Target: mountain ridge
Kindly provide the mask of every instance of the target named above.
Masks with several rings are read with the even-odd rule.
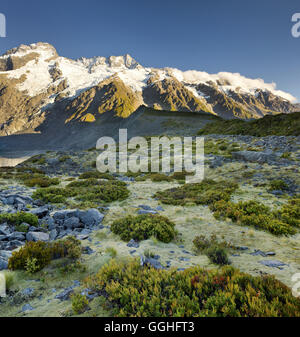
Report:
[[[75,60],[59,56],[54,46],[47,43],[41,42],[29,45],[23,45],[9,50],[0,57],[0,137],[18,133],[33,132],[44,122],[48,115],[59,109],[66,123],[96,123],[104,112],[109,112],[118,117],[127,118],[142,105],[159,110],[194,112],[205,112],[228,119],[234,118],[251,119],[281,113],[289,113],[298,109],[292,102],[296,99],[291,95],[276,89],[276,85],[266,83],[260,79],[248,79],[239,74],[226,73],[212,74],[196,71],[188,71],[184,72],[177,69],[167,68],[158,69],[144,67],[128,54],[121,56],[82,58]],[[67,104],[56,104],[63,101]]]

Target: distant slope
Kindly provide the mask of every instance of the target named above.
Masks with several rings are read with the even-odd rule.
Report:
[[[212,123],[207,124],[204,128],[199,131],[199,135],[217,134],[232,135],[247,135],[263,137],[263,136],[274,135],[283,136],[281,135],[290,136],[300,136],[300,112],[296,112],[289,114],[282,114],[274,116],[266,116],[261,119],[247,122],[242,120],[219,120]]]

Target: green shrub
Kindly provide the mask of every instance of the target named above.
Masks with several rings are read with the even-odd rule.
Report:
[[[270,190],[279,190],[283,191],[288,189],[288,185],[282,180],[274,180],[270,182]]]
[[[39,259],[31,257],[33,258],[27,258],[25,266],[25,269],[28,274],[33,274],[37,272],[42,269],[38,264],[38,260]]]
[[[126,241],[130,241],[132,239],[139,241],[146,240],[153,236],[157,237],[157,239],[163,242],[168,243],[174,239],[176,235],[175,224],[165,217],[158,215],[140,215],[138,216],[128,216],[124,218],[114,221],[111,227],[112,232],[120,236],[122,240]]]
[[[11,270],[25,270],[31,273],[36,272],[42,270],[46,266],[54,259],[58,259],[64,257],[73,261],[79,259],[81,255],[81,245],[80,241],[73,237],[67,237],[66,239],[54,242],[48,243],[39,241],[37,242],[26,242],[25,246],[21,247],[20,250],[13,252],[11,257],[8,262],[8,268]]]
[[[76,315],[84,313],[87,310],[89,302],[85,295],[79,294],[73,294],[72,296],[71,294],[72,305],[72,309],[73,311]]]
[[[238,202],[237,204],[221,200],[216,202],[210,207],[213,212],[216,219],[226,218],[230,218],[233,222],[237,222],[239,224],[247,226],[252,226],[257,228],[266,230],[275,235],[292,235],[296,233],[295,229],[287,223],[284,222],[278,218],[277,213],[271,211],[267,206],[255,201]]]
[[[175,172],[171,177],[172,179],[180,181],[185,181],[186,177],[186,176],[193,175],[193,173],[189,173],[189,172],[184,171],[182,172]]]
[[[96,179],[100,179],[115,180],[115,179],[111,174],[107,173],[102,173],[98,171],[89,171],[84,173],[79,176],[80,177],[78,178],[83,180],[92,178]]]
[[[58,185],[60,182],[58,178],[54,178],[52,179],[48,177],[40,177],[38,178],[32,178],[24,181],[24,184],[28,187],[36,187],[36,186],[44,188],[55,185]]]
[[[286,159],[291,159],[291,152],[286,152],[282,154],[281,157],[281,158]]]
[[[71,157],[67,155],[63,156],[62,155],[59,159],[59,162],[63,163],[70,159],[71,159]]]
[[[6,290],[9,291],[11,290],[15,283],[15,278],[13,273],[11,272],[6,272],[8,271],[4,272],[5,279],[6,285]]]
[[[17,232],[26,233],[28,232],[28,227],[24,224],[19,225],[15,226],[15,229]]]
[[[153,174],[155,173],[151,174],[150,173],[150,178],[152,182],[161,182],[168,181],[166,182],[173,180],[170,177],[164,174],[158,173]]]
[[[221,145],[220,147],[219,145],[219,150],[224,151],[228,149],[229,148],[225,145]]]
[[[86,280],[86,286],[94,290],[104,292],[109,306],[113,306],[113,315],[121,317],[246,317],[273,317],[277,316],[290,317],[300,317],[300,300],[294,297],[289,288],[271,276],[254,277],[231,267],[224,267],[219,270],[206,270],[199,267],[194,267],[181,272],[174,269],[168,270],[157,270],[151,267],[141,267],[138,259],[130,262],[118,262],[111,260],[109,264],[102,267],[96,275]]]
[[[224,265],[229,264],[228,253],[227,249],[232,247],[230,244],[224,241],[222,242],[218,242],[216,235],[212,235],[209,239],[202,235],[198,236],[196,236],[193,242],[194,245],[197,251],[206,254],[209,258],[211,262],[220,265]]]
[[[129,196],[129,192],[127,188],[125,183],[118,181],[99,181],[93,178],[90,178],[85,180],[79,181],[74,181],[69,184],[64,188],[57,188],[51,187],[43,189],[39,189],[33,193],[32,197],[35,199],[39,199],[45,202],[58,203],[66,203],[67,199],[73,197],[77,200],[83,202],[91,201],[92,202],[110,202],[120,200],[125,200]]]
[[[27,264],[29,260],[35,259],[35,264],[37,267],[36,272],[40,270],[50,263],[51,259],[51,250],[48,244],[44,242],[26,242],[25,246],[21,247],[21,249],[12,253],[12,257],[9,259],[8,266],[9,270],[26,270]]]
[[[155,196],[157,198],[162,202],[166,204],[177,205],[184,205],[188,203],[193,203],[207,205],[211,204],[219,200],[230,200],[231,195],[238,187],[237,183],[221,181],[219,182],[212,180],[204,180],[203,182],[194,184],[186,184],[180,187],[157,192]]]
[[[275,213],[276,217],[282,221],[292,226],[294,226],[300,228],[300,196],[290,199],[287,204],[282,206],[283,207],[276,212]]]
[[[35,191],[32,195],[32,198],[36,200],[41,200],[47,203],[64,203],[68,197],[71,197],[75,195],[71,193],[71,191],[64,188],[48,187],[50,188],[39,189]]]
[[[207,255],[211,261],[212,262],[219,265],[226,265],[230,264],[228,257],[228,253],[227,252],[224,248],[216,246],[211,246],[213,247],[208,248],[206,252]]]
[[[32,157],[28,160],[28,162],[33,163],[39,165],[44,165],[46,163],[46,159],[41,155],[37,155]]]
[[[38,227],[38,218],[36,215],[29,213],[22,212],[18,212],[16,213],[6,213],[0,214],[0,224],[3,223],[7,222],[10,225],[14,226],[18,226],[24,223],[26,223],[32,226]]]
[[[113,258],[115,258],[117,256],[117,252],[115,248],[111,247],[109,247],[106,249],[106,253],[108,254]]]
[[[270,135],[289,136],[293,135],[298,137],[300,134],[300,112],[295,112],[288,114],[284,113],[282,114],[271,116],[273,115],[268,115],[260,119],[251,121],[244,121],[239,119],[227,120],[219,120],[205,125],[203,129],[199,131],[198,135],[220,134],[225,135],[250,135],[260,137],[264,137]]]

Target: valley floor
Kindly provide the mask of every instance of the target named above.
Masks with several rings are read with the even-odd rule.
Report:
[[[0,300],[0,316],[36,316],[40,317],[51,316],[75,316],[70,299],[62,300],[54,298],[70,287],[79,292],[85,290],[84,279],[88,276],[95,273],[112,258],[112,249],[117,260],[128,260],[133,257],[139,258],[147,252],[155,253],[156,259],[163,267],[183,270],[193,266],[199,266],[209,269],[218,268],[207,257],[196,252],[193,243],[195,236],[202,235],[209,237],[214,234],[220,239],[231,243],[236,249],[230,251],[229,258],[232,266],[254,276],[272,275],[291,288],[294,284],[292,276],[300,272],[300,231],[291,236],[275,236],[267,232],[252,227],[238,225],[230,220],[216,220],[208,206],[196,205],[175,206],[163,204],[152,196],[157,192],[182,185],[176,182],[154,182],[149,179],[140,181],[122,176],[120,179],[125,180],[130,192],[129,197],[123,201],[118,201],[103,205],[108,208],[98,208],[106,214],[101,227],[96,229],[81,242],[84,247],[89,247],[88,254],[83,255],[82,260],[85,270],[75,270],[66,274],[61,274],[58,267],[59,261],[55,261],[38,273],[30,275],[22,271],[7,272],[13,276],[14,281],[6,299]],[[211,136],[206,139],[210,145],[208,150],[205,175],[206,179],[233,181],[238,183],[239,188],[232,196],[232,202],[254,200],[268,206],[272,209],[276,209],[287,203],[289,197],[299,194],[300,188],[299,163],[300,157],[300,137],[283,137],[263,138],[231,136]],[[168,244],[160,242],[152,238],[138,243],[136,248],[128,246],[128,242],[121,241],[119,237],[111,232],[110,227],[113,221],[128,215],[136,215],[143,209],[149,209],[167,217],[175,223],[179,234],[176,240]],[[50,152],[41,157],[45,160],[39,164],[27,162],[23,165],[33,165],[44,170],[50,176],[59,178],[61,187],[66,185],[69,178],[78,176],[82,169],[86,171],[91,170],[91,163],[96,160],[97,152],[92,150],[89,151],[61,153]],[[26,188],[19,182],[1,178],[0,183],[0,197],[5,197],[5,193],[30,196],[36,188]],[[106,299],[100,295],[90,301],[88,310],[81,316],[108,316],[112,314],[109,307],[103,305]],[[247,159],[245,153],[242,161],[236,153],[246,151],[266,154],[265,159]],[[284,191],[270,189],[270,183],[275,180],[283,180],[288,188]],[[266,261],[280,261],[283,265],[270,266],[260,263]],[[0,209],[2,213],[8,210],[12,207],[0,202]],[[228,152],[234,143],[238,143],[238,151]],[[55,162],[55,158],[69,156],[66,161]],[[54,206],[54,211],[64,208],[60,206]],[[277,158],[274,162],[274,154]]]

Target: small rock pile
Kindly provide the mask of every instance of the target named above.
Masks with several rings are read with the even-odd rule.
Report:
[[[30,212],[39,218],[39,227],[30,226],[29,224],[23,223],[21,227],[26,228],[27,233],[16,231],[15,226],[10,226],[6,223],[0,224],[0,270],[7,269],[7,263],[12,251],[24,245],[26,241],[42,241],[46,242],[64,238],[65,237],[71,235],[75,236],[79,239],[86,239],[93,230],[105,228],[101,224],[105,216],[96,209],[91,209],[87,211],[75,210],[64,210],[55,212],[51,216],[50,212],[52,209],[52,205],[46,205],[35,209]]]

